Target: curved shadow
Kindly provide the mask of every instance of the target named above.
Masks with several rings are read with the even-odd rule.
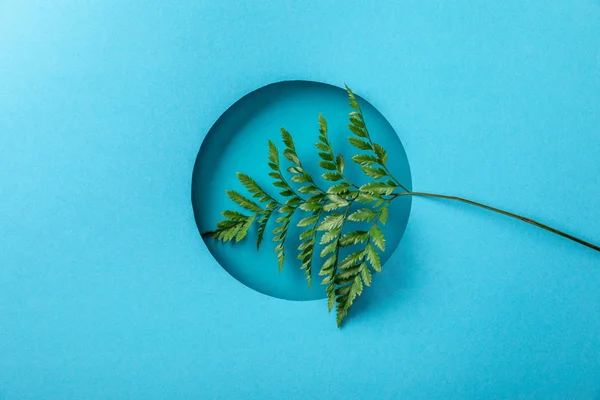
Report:
[[[346,161],[346,175],[357,184],[367,183],[368,179],[358,166],[348,160],[358,151],[346,141],[350,133],[347,126],[349,108],[345,90],[329,84],[307,81],[283,81],[264,86],[245,95],[224,112],[211,128],[202,143],[194,167],[192,181],[192,205],[197,226],[201,233],[212,229],[221,218],[220,212],[229,209],[237,209],[225,194],[226,188],[247,193],[244,187],[237,180],[235,172],[243,172],[251,176],[275,198],[279,190],[272,185],[267,164],[267,141],[271,140],[282,150],[279,128],[284,127],[293,135],[299,157],[307,170],[321,187],[328,187],[328,183],[320,178],[321,173],[317,151],[314,147],[318,133],[318,114],[322,113],[328,120],[329,135],[336,152],[344,154]],[[313,264],[313,288],[309,289],[296,257],[299,238],[291,230],[286,243],[286,260],[282,273],[278,272],[271,232],[275,223],[270,220],[261,249],[256,251],[256,227],[250,231],[246,239],[235,245],[219,243],[207,238],[205,244],[217,262],[232,276],[245,285],[266,295],[289,300],[311,300],[325,297],[324,288],[319,285],[318,256]],[[404,149],[396,133],[389,123],[370,103],[358,97],[373,139],[388,150],[390,171],[408,187],[412,187],[410,169]],[[386,262],[400,242],[410,214],[411,200],[410,196],[392,202],[389,221],[384,230],[388,245],[381,262]],[[301,218],[298,212],[292,224]]]

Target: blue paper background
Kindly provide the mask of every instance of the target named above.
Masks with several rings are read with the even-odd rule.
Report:
[[[414,188],[467,196],[529,215],[596,242],[600,241],[600,4],[599,0],[545,1],[298,1],[257,2],[63,1],[48,2],[3,0],[0,4],[0,399],[304,398],[458,398],[594,399],[600,397],[600,254],[519,222],[454,204],[416,198],[401,246],[361,302],[362,311],[342,330],[337,330],[322,301],[294,302],[271,298],[244,287],[215,263],[198,235],[190,201],[191,172],[202,138],[222,112],[248,91],[281,79],[310,79],[339,85],[347,81],[384,114],[401,137],[410,160]]]

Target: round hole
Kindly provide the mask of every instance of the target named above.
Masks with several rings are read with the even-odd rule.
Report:
[[[280,135],[280,127],[286,128],[293,136],[298,154],[305,168],[321,188],[327,188],[332,184],[320,177],[324,171],[318,166],[319,158],[316,146],[319,126],[318,119],[319,112],[327,119],[330,139],[335,152],[345,157],[345,176],[358,185],[366,183],[372,178],[366,177],[360,167],[351,161],[351,156],[361,152],[347,142],[352,134],[348,128],[348,115],[351,110],[345,90],[328,84],[306,81],[284,81],[265,86],[244,96],[223,113],[207,134],[201,145],[194,168],[192,180],[192,203],[198,228],[201,233],[214,229],[224,210],[241,210],[228,197],[225,191],[230,189],[251,196],[237,179],[236,172],[248,174],[272,196],[282,200],[268,175],[268,140],[274,141],[281,154],[284,147]],[[274,217],[269,221],[260,250],[256,247],[257,229],[256,223],[245,239],[238,243],[222,243],[208,237],[204,239],[209,250],[219,264],[233,277],[248,287],[274,297],[291,300],[309,300],[325,298],[325,290],[318,273],[322,260],[318,255],[320,248],[316,248],[313,263],[313,285],[309,288],[297,257],[300,228],[296,227],[297,220],[310,214],[298,210],[292,221],[285,248],[286,256],[283,270],[279,272],[273,239]],[[410,189],[412,185],[408,159],[397,134],[381,113],[365,100],[358,97],[372,139],[383,146],[389,154],[388,166],[393,175]],[[383,230],[386,238],[386,250],[382,255],[382,263],[386,262],[399,243],[409,218],[411,203],[410,195],[392,202],[387,223]],[[288,167],[287,160],[280,156],[282,166]],[[357,223],[348,223],[356,229],[361,229]]]

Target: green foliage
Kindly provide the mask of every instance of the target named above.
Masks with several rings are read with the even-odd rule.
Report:
[[[268,193],[249,176],[241,173],[237,174],[239,181],[252,195],[252,200],[235,191],[227,190],[227,196],[244,211],[228,210],[221,213],[225,219],[216,223],[216,229],[202,235],[223,242],[238,243],[246,237],[252,225],[257,222],[257,250],[260,246],[269,222],[276,214],[273,232],[279,270],[284,266],[286,241],[294,214],[299,210],[304,213],[297,225],[300,242],[297,252],[309,286],[312,280],[312,266],[316,259],[320,261],[319,275],[322,279],[321,284],[326,286],[327,301],[329,312],[335,308],[337,325],[341,326],[351,307],[366,287],[371,285],[374,272],[381,272],[382,266],[380,253],[386,250],[386,240],[381,227],[388,222],[390,202],[401,195],[416,195],[455,200],[516,218],[572,240],[598,251],[600,247],[584,241],[525,217],[459,197],[419,192],[411,192],[392,175],[387,166],[388,154],[384,148],[372,140],[360,104],[351,89],[346,87],[350,108],[348,127],[352,135],[348,139],[351,145],[361,151],[350,158],[372,180],[359,187],[348,180],[344,174],[345,167],[344,156],[335,153],[329,139],[327,121],[319,114],[319,134],[316,146],[319,158],[318,164],[323,170],[321,177],[330,184],[326,190],[320,188],[303,166],[299,157],[291,134],[285,129],[281,129],[282,140],[285,146],[282,154],[289,165],[285,170],[291,175],[290,182],[299,186],[296,191],[283,175],[277,146],[272,142],[268,142],[268,164],[271,170],[269,174],[283,201],[279,201]],[[353,229],[353,222],[369,226],[368,230]],[[340,260],[340,249],[350,249],[350,253]],[[317,245],[323,246],[320,252],[316,252]]]
[[[300,268],[304,271],[309,287],[312,283],[312,264],[320,260],[319,274],[322,285],[326,285],[327,300],[329,312],[335,308],[337,323],[340,327],[351,307],[366,287],[371,285],[373,272],[381,272],[381,252],[385,251],[385,238],[380,226],[387,222],[389,214],[389,204],[395,197],[396,190],[403,187],[390,173],[386,165],[388,155],[383,147],[372,141],[359,103],[353,92],[346,86],[351,109],[348,127],[352,135],[347,140],[362,153],[350,157],[372,181],[359,187],[348,180],[344,174],[345,162],[343,155],[335,153],[329,138],[327,120],[320,114],[318,118],[319,135],[316,145],[323,180],[330,184],[324,191],[304,167],[298,154],[291,134],[285,128],[281,129],[282,141],[285,147],[282,153],[287,167],[283,166],[279,151],[272,141],[268,141],[268,163],[273,184],[284,201],[279,201],[265,190],[251,177],[242,173],[237,174],[239,180],[252,196],[252,200],[235,191],[227,191],[227,195],[247,214],[234,210],[229,210],[222,213],[225,219],[217,223],[216,229],[203,235],[224,242],[237,243],[245,237],[253,223],[257,222],[257,250],[262,243],[269,221],[274,220],[273,237],[279,268],[283,267],[286,254],[286,241],[291,230],[291,222],[296,212],[304,213],[296,226],[300,242],[297,249]],[[352,223],[369,224],[368,230],[352,229]],[[340,259],[341,248],[350,248],[351,253]],[[284,168],[290,177],[288,182],[283,172]],[[316,251],[317,246],[322,246],[320,252]]]

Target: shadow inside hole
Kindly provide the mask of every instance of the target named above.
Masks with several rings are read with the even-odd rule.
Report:
[[[281,153],[283,147],[279,129],[284,126],[293,136],[298,154],[306,170],[312,175],[319,186],[325,189],[332,184],[322,179],[317,148],[313,147],[318,139],[318,115],[323,113],[328,123],[330,140],[336,153],[342,153],[346,161],[345,173],[351,181],[359,185],[369,181],[358,166],[349,159],[360,151],[348,144],[347,138],[352,135],[347,126],[350,109],[345,90],[328,84],[306,81],[284,81],[263,87],[248,94],[231,106],[216,122],[203,141],[195,163],[192,180],[192,204],[197,225],[201,233],[214,229],[217,222],[222,219],[221,212],[228,209],[243,211],[227,197],[225,190],[231,189],[251,197],[236,176],[236,172],[246,173],[275,198],[282,199],[268,174],[270,170],[267,164],[268,140],[274,141]],[[210,238],[204,239],[207,247],[218,263],[232,276],[245,285],[264,294],[288,300],[311,300],[325,297],[324,287],[319,284],[322,278],[317,275],[322,261],[318,255],[321,247],[316,248],[313,264],[313,285],[309,289],[297,255],[301,228],[295,227],[298,220],[310,214],[298,210],[293,219],[285,246],[286,257],[283,270],[278,272],[272,232],[275,225],[275,218],[270,219],[260,250],[256,249],[257,230],[255,225],[241,243],[224,244]],[[373,140],[386,148],[389,154],[388,166],[392,173],[408,188],[412,187],[409,164],[405,151],[395,131],[387,121],[370,103],[358,97]],[[399,198],[392,203],[388,222],[384,229],[387,245],[381,261],[385,263],[399,243],[406,226],[410,212],[411,197]],[[289,166],[285,157],[280,157],[283,171]],[[360,224],[352,223],[352,229],[365,229]],[[342,256],[351,250],[345,248]]]

